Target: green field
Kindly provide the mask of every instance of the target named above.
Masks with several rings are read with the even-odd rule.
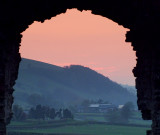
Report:
[[[104,114],[100,113],[82,113],[76,114],[76,119],[81,118],[81,120],[52,120],[48,121],[38,120],[29,120],[22,122],[16,122],[12,121],[10,125],[8,126],[8,130],[9,132],[13,132],[22,133],[19,135],[26,133],[37,133],[45,135],[45,134],[49,134],[53,133],[58,134],[77,135],[126,135],[144,135],[146,134],[146,130],[150,130],[151,121],[145,121],[141,119],[141,114],[138,112],[134,112],[134,116],[130,119],[128,124],[126,124],[120,123],[115,125],[111,125],[107,123],[104,117]]]
[[[124,126],[102,125],[97,125],[99,124],[94,125],[90,124],[91,125],[72,126],[67,126],[55,128],[39,129],[34,129],[22,130],[18,130],[18,133],[19,132],[23,133],[23,132],[27,133],[25,132],[32,133],[65,133],[80,134],[97,135],[145,135],[148,128],[132,127]],[[15,130],[13,131],[17,131],[17,130]]]
[[[106,122],[107,120],[108,119],[103,116],[106,114],[100,113],[77,113],[76,115],[75,113],[75,118],[85,120],[93,121]],[[151,125],[151,121],[142,120],[141,113],[139,112],[133,112],[133,116],[129,119],[129,124],[135,124],[140,125],[149,126]]]

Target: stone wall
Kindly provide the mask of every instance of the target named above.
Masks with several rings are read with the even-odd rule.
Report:
[[[13,101],[12,92],[13,94],[13,86],[17,78],[20,59],[19,48],[22,39],[21,33],[27,29],[34,21],[40,21],[42,22],[61,13],[65,13],[67,9],[70,9],[75,7],[82,11],[83,10],[92,10],[93,14],[101,15],[110,19],[125,27],[130,29],[126,36],[126,41],[131,42],[133,47],[136,52],[137,60],[137,64],[133,71],[134,75],[136,78],[136,85],[137,91],[138,101],[137,101],[139,109],[141,110],[143,119],[152,119],[153,122],[152,127],[152,131],[148,131],[147,134],[157,135],[160,134],[160,106],[159,108],[160,100],[160,55],[159,51],[160,49],[159,44],[158,37],[160,17],[160,4],[159,0],[130,0],[94,1],[90,2],[90,3],[85,0],[78,1],[72,0],[67,1],[39,0],[7,0],[3,1],[0,1],[0,135],[6,135],[5,127],[9,122],[11,118],[12,114],[11,108]]]
[[[18,73],[18,69],[20,60],[19,47],[20,40],[19,40],[18,41],[18,36],[16,35],[16,38],[13,38],[14,35],[10,35],[11,32],[10,31],[6,32],[0,31],[1,32],[0,35],[0,135],[2,134],[3,135],[3,132],[5,132],[5,125],[9,123],[11,118],[12,118],[12,113],[11,109],[13,101],[13,97],[12,95],[14,90],[13,87],[17,78]],[[20,36],[19,36],[19,39],[22,37]]]

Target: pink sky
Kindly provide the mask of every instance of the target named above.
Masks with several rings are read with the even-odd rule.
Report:
[[[106,18],[96,15],[91,14],[91,11],[85,11],[81,12],[75,9],[67,10],[66,14],[61,14],[57,16],[52,18],[51,20],[47,20],[43,23],[38,22],[34,22],[26,31],[22,33],[23,35],[20,51],[22,57],[36,60],[56,65],[63,66],[74,64],[83,65],[89,67],[110,78],[110,79],[119,83],[133,85],[135,84],[135,80],[132,73],[132,69],[136,64],[136,58],[135,53],[132,49],[131,44],[125,42],[125,35],[128,30],[124,28],[116,23]]]

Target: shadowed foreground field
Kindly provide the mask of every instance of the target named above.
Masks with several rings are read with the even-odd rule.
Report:
[[[127,124],[122,123],[118,123],[113,125],[110,124],[112,123],[108,123],[104,117],[104,114],[98,113],[79,113],[75,114],[75,118],[78,120],[50,120],[46,121],[40,120],[36,120],[32,119],[20,122],[12,121],[10,125],[8,127],[9,134],[7,135],[146,135],[146,130],[149,130],[151,126],[151,121],[146,121],[142,120],[141,115],[139,112],[134,112],[134,114]]]
[[[18,132],[23,134],[24,133],[43,133],[44,135],[47,134],[57,133],[58,134],[60,133],[65,135],[66,134],[73,134],[92,135],[145,135],[146,130],[150,129],[149,128],[141,127],[133,127],[125,126],[109,125],[105,125],[93,124],[95,125],[89,124],[85,124],[87,125],[71,126],[67,126],[54,128],[36,129],[18,130],[14,130],[12,131]]]

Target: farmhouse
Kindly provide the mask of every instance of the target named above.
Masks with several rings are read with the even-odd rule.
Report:
[[[100,113],[108,112],[108,110],[114,110],[118,109],[115,105],[111,104],[90,104],[88,108],[89,112],[102,112]]]

